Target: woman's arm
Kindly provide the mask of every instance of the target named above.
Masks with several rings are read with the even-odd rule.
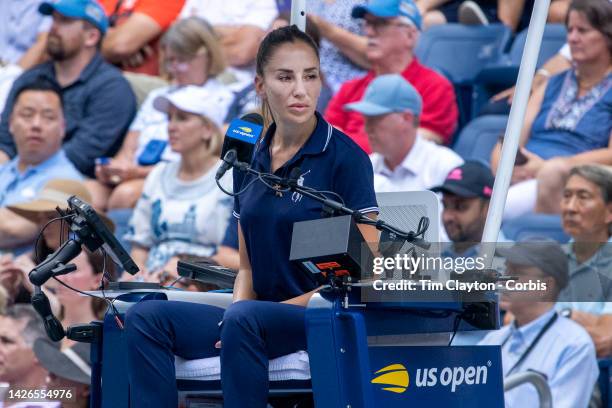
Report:
[[[531,135],[531,129],[536,118],[540,111],[545,92],[546,86],[541,86],[534,91],[529,99],[521,132],[519,143],[520,147],[525,146]],[[498,141],[492,152],[491,159],[491,167],[494,174],[496,173],[500,158],[501,152],[501,145]]]
[[[367,46],[368,39],[365,36],[359,35],[346,30],[341,27],[329,22],[321,17],[312,14],[308,15],[319,30],[320,34],[340,50],[340,52],[355,64],[365,69],[369,69],[370,64],[366,56]]]
[[[605,165],[612,165],[612,133],[610,136],[608,147],[585,152],[569,157],[567,160],[568,165],[572,167],[584,164],[590,164],[595,163]]]
[[[140,131],[135,131],[133,130],[128,132],[126,136],[120,149],[114,158],[117,160],[133,161],[135,153],[138,147],[138,140],[140,135]]]
[[[592,338],[593,339],[598,357],[605,357],[612,354],[612,315],[608,314],[599,315],[599,316],[589,313],[574,310],[572,313],[572,319],[582,325]]]
[[[238,224],[239,249],[240,265],[238,273],[235,280],[233,294],[233,301],[235,302],[243,300],[253,300],[257,298],[257,296],[253,288],[252,268],[248,256],[246,245],[240,224]]]

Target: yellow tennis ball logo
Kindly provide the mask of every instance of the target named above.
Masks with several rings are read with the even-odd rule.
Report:
[[[243,131],[243,132],[250,133],[252,132],[252,128],[241,126],[243,127],[239,127],[239,129]]]
[[[387,386],[383,388],[383,390],[399,394],[405,392],[409,384],[409,375],[407,369],[401,364],[392,364],[379,370],[374,374],[379,375],[372,380],[371,381],[372,384],[381,384]]]

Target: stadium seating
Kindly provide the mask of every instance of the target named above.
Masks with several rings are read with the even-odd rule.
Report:
[[[422,33],[415,51],[416,55],[422,63],[432,68],[441,70],[454,83],[459,84],[471,82],[484,66],[499,59],[510,42],[511,33],[508,28],[500,24],[493,24],[485,26],[467,26],[459,24],[446,24],[432,27]]]
[[[502,90],[514,86],[516,82],[527,35],[527,28],[516,35],[508,53],[501,54],[497,60],[490,63],[480,71],[475,79],[473,99],[471,110],[473,116],[479,111],[481,106],[494,94]],[[564,25],[558,24],[547,24],[545,28],[543,36],[537,63],[538,68],[542,66],[546,61],[556,54],[566,41],[566,30]]]
[[[458,24],[447,24],[432,27],[423,32],[415,50],[416,56],[423,64],[439,71],[454,84],[459,111],[459,123],[460,129],[471,117],[472,83],[483,67],[499,59],[511,40],[511,30],[502,24],[493,24],[485,26],[469,26]]]
[[[502,227],[503,234],[508,240],[515,241],[520,241],[529,238],[534,238],[539,237],[546,238],[550,238],[560,243],[565,243],[569,241],[569,236],[563,230],[561,226],[560,215],[542,214],[537,214],[533,213],[510,221],[506,221]]]
[[[565,43],[567,38],[567,32],[565,26],[561,24],[547,24],[545,28],[543,36],[537,63],[537,67],[541,66],[549,59],[556,54]],[[509,52],[501,57],[500,63],[503,63],[505,59],[509,65],[514,65],[518,67],[520,64],[524,47],[526,42],[527,30],[525,29],[516,35]]]
[[[489,163],[491,152],[497,141],[500,135],[503,135],[508,121],[508,117],[504,115],[489,115],[477,118],[468,123],[456,139],[453,149],[459,155],[466,160],[470,159],[475,160],[480,160]]]

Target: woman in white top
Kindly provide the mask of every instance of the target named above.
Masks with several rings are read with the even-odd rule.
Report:
[[[163,58],[163,70],[172,78],[171,85],[151,91],[141,106],[120,150],[114,158],[96,163],[96,179],[88,182],[88,188],[92,193],[94,206],[101,210],[121,208],[133,208],[140,195],[145,178],[156,162],[177,160],[179,156],[172,152],[168,145],[167,116],[153,107],[153,102],[157,97],[166,95],[183,86],[192,85],[204,88],[213,94],[226,92],[225,87],[216,78],[226,67],[225,59],[218,39],[209,23],[202,18],[190,17],[176,22],[166,31],[160,42]]]
[[[132,242],[132,257],[145,274],[159,271],[175,255],[211,256],[215,254],[225,234],[233,203],[233,199],[220,191],[215,182],[215,174],[221,162],[219,155],[222,144],[221,126],[232,96],[231,92],[213,93],[201,87],[190,86],[181,88],[165,96],[158,96],[152,104],[160,111],[167,113],[169,142],[171,149],[181,157],[178,161],[163,162],[156,165],[146,179],[142,195],[135,208],[126,239]],[[226,189],[232,186],[231,174],[220,179]]]

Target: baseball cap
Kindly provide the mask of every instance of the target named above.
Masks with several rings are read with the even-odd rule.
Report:
[[[68,208],[68,200],[71,196],[75,196],[88,203],[91,203],[92,199],[91,195],[83,183],[75,180],[67,179],[52,179],[45,184],[35,197],[30,201],[23,202],[9,206],[7,206],[8,209],[25,218],[36,222],[35,216],[39,213],[56,213],[56,206],[64,209]],[[100,217],[110,230],[114,231],[115,225],[104,213],[98,213]]]
[[[43,338],[39,338],[34,342],[33,350],[40,364],[48,371],[59,377],[83,384],[90,384],[91,380],[90,345],[86,343],[76,343],[71,347],[66,349],[60,350],[58,346]]]
[[[231,99],[230,93],[212,92],[203,87],[190,85],[178,88],[165,95],[158,96],[153,103],[153,107],[162,112],[167,113],[172,105],[182,111],[203,116],[207,118],[221,128],[225,119]]]
[[[531,237],[515,244],[509,248],[497,248],[496,253],[501,256],[505,257],[507,261],[518,265],[538,267],[545,275],[553,277],[557,283],[558,289],[562,289],[568,284],[569,278],[569,269],[567,256],[559,243],[546,238]]]
[[[347,110],[359,112],[367,116],[375,116],[395,112],[401,112],[410,111],[416,116],[420,115],[422,107],[422,98],[413,86],[400,75],[396,74],[385,74],[377,77],[369,84],[361,101],[347,104],[343,106]]]
[[[373,0],[364,5],[355,6],[352,11],[351,16],[354,18],[363,18],[367,12],[368,13],[381,18],[405,17],[420,30],[422,19],[419,11],[414,1],[412,0]]]
[[[101,34],[105,34],[109,24],[106,14],[100,4],[94,0],[56,0],[41,3],[38,9],[41,14],[46,15],[50,15],[55,11],[64,16],[76,19],[82,19],[90,23],[100,30]]]
[[[483,163],[478,161],[466,161],[465,163],[450,171],[442,185],[430,189],[435,192],[445,192],[466,198],[473,198],[478,197],[490,199],[492,193],[494,181],[494,177],[489,167]]]

